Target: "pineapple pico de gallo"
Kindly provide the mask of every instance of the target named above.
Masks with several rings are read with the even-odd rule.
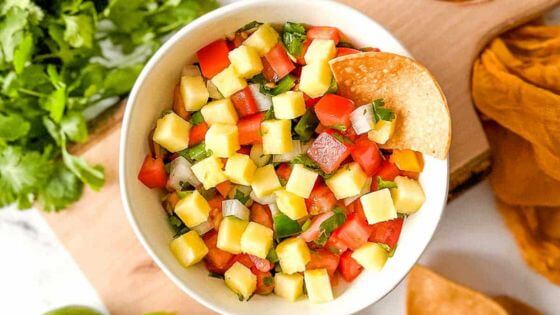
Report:
[[[290,22],[276,28],[269,24],[252,22],[226,38],[216,40],[198,51],[196,63],[185,66],[174,93],[173,110],[164,112],[150,136],[151,153],[145,159],[137,178],[148,187],[165,190],[163,204],[176,234],[170,245],[170,250],[185,268],[203,261],[211,276],[222,278],[227,286],[244,301],[256,294],[266,295],[272,293],[294,302],[306,292],[310,302],[319,303],[333,300],[332,286],[343,280],[351,283],[365,268],[369,273],[379,271],[393,254],[406,216],[418,210],[426,198],[417,179],[424,165],[421,154],[408,150],[379,150],[378,145],[386,142],[393,133],[397,115],[384,106],[384,99],[376,99],[367,104],[357,104],[337,94],[337,86],[327,61],[339,56],[361,52],[342,40],[344,35],[336,28],[308,26]]]

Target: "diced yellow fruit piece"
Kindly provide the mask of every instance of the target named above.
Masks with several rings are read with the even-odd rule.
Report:
[[[418,153],[408,149],[400,150],[394,149],[390,157],[390,161],[395,164],[400,170],[414,172],[421,172],[423,168],[423,163],[422,156]]]
[[[298,220],[308,215],[308,214],[304,198],[301,197],[293,193],[287,191],[283,189],[278,189],[280,190],[275,191],[276,197],[276,203],[280,211],[293,220]]]
[[[304,57],[306,64],[309,64],[317,62],[327,62],[336,56],[336,46],[333,40],[320,39],[316,39],[311,42],[308,48]]]
[[[304,272],[305,284],[307,293],[309,300],[313,303],[322,303],[327,302],[333,300],[333,295],[329,277],[327,270],[324,268],[319,269],[308,270]]]
[[[361,265],[367,270],[379,271],[382,269],[388,258],[388,253],[380,244],[368,242],[357,249],[352,253],[351,257],[357,262]]]
[[[205,189],[209,189],[214,187],[218,184],[223,182],[227,180],[226,176],[222,170],[223,164],[221,160],[215,156],[211,156],[207,158],[200,161],[193,165],[191,169],[197,178],[203,185]]]
[[[286,119],[287,120],[266,120],[261,123],[261,128],[263,147],[263,153],[268,155],[269,154],[283,154],[291,152],[293,148],[293,144],[291,136],[291,121]]]
[[[153,141],[160,145],[170,152],[178,152],[188,147],[189,141],[189,135],[191,124],[173,112],[171,112],[157,120],[155,129],[153,135]]]
[[[179,201],[176,205],[174,209],[175,214],[190,228],[198,225],[208,220],[209,213],[211,209],[207,201],[199,192],[195,190]]]
[[[225,173],[231,182],[242,185],[250,186],[257,168],[255,164],[248,155],[236,153],[228,159],[225,169]]]
[[[193,77],[202,76],[201,72],[198,66],[194,64],[185,64],[182,69],[181,74],[181,76],[186,76]]]
[[[205,136],[206,149],[210,150],[218,157],[222,157],[226,158],[231,156],[235,154],[240,147],[238,136],[238,129],[236,125],[224,124],[217,124],[217,123],[210,126]]]
[[[328,65],[326,62],[317,62],[306,65],[302,69],[301,75],[300,79],[299,90],[302,91],[312,98],[316,98],[324,95],[328,91],[332,78],[332,74]]]
[[[253,160],[257,166],[258,167],[262,167],[269,163],[271,159],[271,155],[264,154],[262,144],[258,143],[260,144],[255,144],[251,147],[250,156],[251,160]]]
[[[397,184],[397,188],[392,188],[391,193],[394,203],[396,210],[400,213],[413,213],[420,209],[425,201],[425,195],[423,190],[418,181],[402,176],[398,176],[393,180]]]
[[[289,275],[282,273],[276,273],[274,279],[274,293],[279,296],[284,298],[292,302],[296,301],[303,293],[303,276],[297,273]]]
[[[257,281],[257,277],[251,271],[251,270],[244,265],[236,261],[224,274],[225,284],[234,292],[239,295],[245,300],[251,297],[253,293],[256,289]]]
[[[249,223],[241,237],[241,248],[242,252],[256,256],[263,259],[266,259],[268,253],[273,243],[273,230],[265,226],[255,222],[249,222]]]
[[[303,198],[309,198],[311,192],[313,188],[317,178],[319,174],[317,172],[310,170],[306,168],[301,164],[293,165],[291,174],[286,185],[286,191],[290,192],[299,196]]]
[[[206,82],[209,95],[210,98],[216,100],[223,99],[223,97],[219,91],[218,91],[217,87],[213,84],[211,80],[207,80]]]
[[[229,124],[236,125],[238,120],[238,115],[233,104],[229,98],[225,98],[211,102],[206,105],[200,110],[205,122],[209,125],[212,125],[216,123]]]
[[[229,59],[231,63],[239,75],[244,78],[250,78],[260,73],[263,69],[263,65],[260,57],[256,49],[252,47],[244,45],[241,46],[229,52]]]
[[[201,109],[203,105],[207,103],[209,97],[209,93],[207,89],[206,85],[202,76],[182,76],[180,84],[180,92],[183,99],[183,102],[187,111],[197,111]]]
[[[266,55],[278,42],[279,35],[270,24],[263,24],[252,34],[245,40],[243,44],[253,48],[257,51],[260,56]]]
[[[226,98],[245,88],[247,85],[247,81],[240,76],[232,65],[230,65],[212,78],[211,80],[213,84],[217,87],[220,93]]]
[[[308,247],[304,240],[298,237],[293,237],[283,241],[276,247],[276,251],[283,273],[287,274],[291,274],[305,271],[306,266],[310,259],[310,252]]]
[[[202,260],[207,253],[208,253],[208,249],[204,242],[200,237],[196,231],[190,231],[176,238],[170,242],[170,249],[173,254],[182,266],[188,267],[197,263]]]
[[[393,135],[397,118],[395,113],[395,118],[391,121],[380,120],[373,125],[373,129],[368,132],[368,139],[377,143],[381,144],[385,144],[390,138]]]
[[[271,164],[266,165],[266,166],[259,168],[255,171],[251,185],[252,189],[256,196],[260,198],[265,197],[269,195],[282,187],[279,180],[274,168]]]
[[[240,219],[234,216],[227,216],[222,219],[220,224],[218,232],[217,245],[218,248],[233,254],[241,254],[241,238],[248,224],[248,222]]]
[[[273,97],[272,96],[272,100],[274,112],[274,116],[278,119],[293,119],[301,116],[306,113],[306,109],[305,102],[303,93],[299,91],[288,91]]]
[[[377,191],[371,192],[361,197],[360,200],[363,210],[369,224],[374,224],[380,222],[391,220],[397,218],[397,212],[394,205],[389,189],[385,188]]]
[[[358,195],[361,191],[363,186],[367,179],[367,175],[362,170],[358,163],[352,162],[341,167],[337,170],[333,176],[326,180],[327,185],[335,195],[336,199],[343,199],[349,197]]]

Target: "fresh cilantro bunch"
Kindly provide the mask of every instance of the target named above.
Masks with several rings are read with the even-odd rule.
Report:
[[[92,166],[83,159],[70,153],[69,148],[73,143],[82,143],[88,140],[88,121],[128,93],[146,61],[171,32],[217,6],[215,0],[121,0],[98,1],[77,0],[2,0],[0,4],[0,207],[16,202],[19,208],[28,208],[37,200],[46,211],[57,211],[66,207],[80,197],[84,183],[96,191],[104,185],[104,171],[101,165]]]

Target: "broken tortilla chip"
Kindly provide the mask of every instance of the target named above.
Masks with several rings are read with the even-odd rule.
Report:
[[[383,98],[387,107],[395,111],[397,116],[395,132],[388,142],[380,146],[381,148],[396,149],[409,149],[442,159],[447,157],[451,140],[451,120],[446,100],[440,87],[431,74],[426,68],[409,58],[390,53],[378,52],[369,52],[343,56],[329,61],[331,68],[339,87],[339,94],[352,100],[358,105],[370,103],[376,99]]]

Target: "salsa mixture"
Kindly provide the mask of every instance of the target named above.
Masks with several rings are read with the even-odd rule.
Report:
[[[386,106],[383,98],[373,99],[368,104],[358,104],[337,94],[337,84],[329,66],[329,60],[340,56],[376,50],[371,48],[359,50],[343,41],[344,36],[336,27],[310,26],[289,22],[279,27],[253,21],[232,34],[208,44],[196,53],[197,62],[185,66],[175,91],[172,110],[162,113],[149,137],[151,154],[147,155],[137,177],[146,187],[164,190],[163,205],[176,234],[169,248],[185,268],[203,261],[211,276],[224,279],[226,285],[243,300],[249,300],[255,294],[267,295],[272,293],[294,302],[305,293],[311,302],[320,303],[333,300],[332,287],[340,281],[352,282],[362,271],[378,272],[395,252],[404,220],[422,206],[426,197],[417,179],[423,167],[422,154],[409,150],[384,150],[377,146],[390,140],[399,117]]]

